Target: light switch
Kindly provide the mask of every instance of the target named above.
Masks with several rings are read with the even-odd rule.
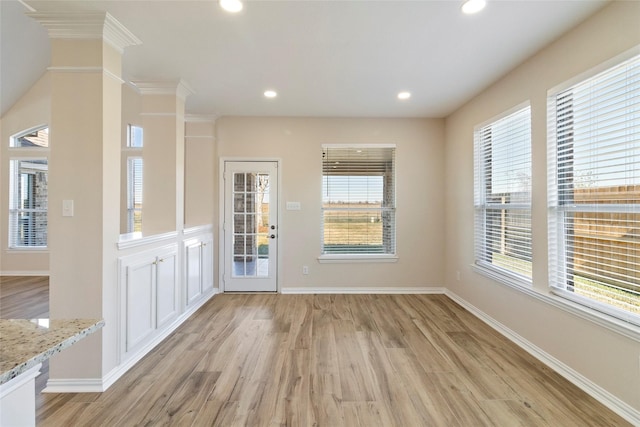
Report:
[[[74,201],[72,200],[63,200],[63,210],[62,215],[65,217],[73,217],[74,215]]]
[[[290,201],[286,202],[286,209],[289,210],[301,210],[301,203],[299,202],[288,202]]]

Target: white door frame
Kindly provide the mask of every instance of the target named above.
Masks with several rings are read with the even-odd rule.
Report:
[[[279,273],[282,271],[281,240],[284,234],[282,224],[282,184],[282,161],[280,158],[240,157],[219,157],[219,163],[218,192],[219,196],[218,205],[219,209],[218,218],[218,239],[219,245],[218,258],[219,292],[225,292],[225,286],[224,275],[229,273],[225,271],[226,266],[225,261],[226,253],[224,228],[225,212],[225,162],[273,162],[277,163],[278,174],[277,178],[278,194],[277,212],[278,230],[278,237],[276,240],[277,253],[276,268],[276,292],[281,293],[281,278]]]

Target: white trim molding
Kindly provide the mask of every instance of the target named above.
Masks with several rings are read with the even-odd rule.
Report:
[[[50,72],[63,73],[102,73],[106,76],[111,78],[122,84],[126,83],[122,78],[109,70],[103,67],[97,66],[81,66],[51,66],[46,69]]]
[[[565,298],[560,297],[551,293],[545,294],[529,286],[524,286],[520,283],[515,283],[497,275],[490,274],[491,272],[472,263],[471,268],[477,272],[495,280],[499,284],[510,287],[527,295],[578,317],[596,324],[626,337],[640,342],[640,328],[634,324],[621,320]]]
[[[33,277],[40,276],[49,276],[50,274],[49,270],[40,271],[36,271],[30,270],[28,271],[0,271],[0,276],[35,276]]]
[[[48,32],[50,38],[55,39],[101,39],[122,53],[125,47],[142,44],[142,41],[139,39],[111,15],[107,12],[85,11],[69,11],[65,12],[27,12],[26,15],[38,21]]]
[[[167,241],[167,240],[176,239],[178,235],[178,231],[173,231],[165,233],[143,237],[137,233],[132,233],[120,235],[120,239],[117,243],[117,248],[120,250],[148,245],[155,243]]]
[[[189,123],[215,123],[219,116],[213,115],[190,114],[189,114],[185,114],[185,121]]]
[[[174,95],[184,101],[188,95],[195,93],[193,89],[184,81],[181,78],[180,80],[158,81],[131,81],[131,84],[136,87],[140,94],[145,95]]]
[[[186,228],[182,230],[183,236],[187,237],[188,236],[192,236],[200,234],[208,233],[212,233],[213,231],[213,224],[207,224],[203,225],[195,226],[187,228]]]
[[[398,262],[398,256],[394,255],[385,255],[367,254],[369,255],[361,254],[342,254],[338,255],[324,254],[318,257],[317,259],[319,263],[394,263]]]
[[[85,379],[49,379],[47,382],[46,388],[42,390],[42,393],[98,393],[106,390],[103,386],[103,382],[101,378],[87,378]]]
[[[640,412],[607,391],[562,362],[535,345],[465,300],[450,290],[446,289],[444,293],[448,297],[460,305],[465,309],[547,366],[613,411],[634,425],[640,425]]]
[[[346,286],[342,287],[289,287],[280,289],[282,294],[446,294],[446,288],[440,287],[421,286],[417,287],[410,286],[406,287],[351,287]]]

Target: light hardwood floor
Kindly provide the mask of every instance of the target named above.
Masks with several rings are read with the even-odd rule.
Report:
[[[42,319],[49,318],[49,280],[48,276],[0,276],[0,319],[12,319],[16,318],[29,319]],[[49,361],[47,360],[42,363],[41,371],[40,375],[35,379],[36,399],[40,399],[40,392],[45,388],[49,372]]]
[[[21,318],[49,318],[49,279],[45,276],[0,276],[0,318],[4,319]]]
[[[236,295],[225,294],[216,296],[103,394],[43,394],[38,402],[38,426],[211,426],[431,426],[624,426],[629,424],[526,353],[443,295]]]

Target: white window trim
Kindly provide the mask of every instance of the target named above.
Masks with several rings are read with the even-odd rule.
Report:
[[[397,223],[394,219],[394,225],[395,253],[391,254],[326,254],[322,253],[322,243],[320,247],[321,254],[317,258],[318,262],[323,264],[338,263],[393,263],[397,262],[399,258],[397,252]],[[397,144],[379,143],[366,144],[354,143],[327,143],[321,145],[322,150],[329,148],[335,148],[339,149],[348,148],[392,148],[397,150]],[[393,182],[394,188],[394,199],[397,195],[395,188],[397,185],[397,162],[394,166],[394,178]],[[394,212],[397,212],[397,203],[394,203]]]
[[[490,264],[485,262],[477,261],[472,266],[473,270],[480,274],[513,288],[520,289],[531,289],[533,285],[532,279],[530,279],[525,276],[519,275],[505,269]]]
[[[397,255],[385,254],[380,255],[372,254],[322,254],[317,259],[319,263],[393,263],[397,262],[399,258]]]
[[[529,286],[523,286],[515,281],[510,281],[503,276],[495,274],[473,263],[470,267],[474,271],[491,279],[500,284],[508,287],[549,305],[588,321],[638,342],[640,342],[640,327],[632,323],[627,322],[611,316],[595,309],[583,305],[555,294],[550,289],[548,294]]]
[[[504,284],[519,289],[531,289],[533,285],[531,278],[510,271],[477,259],[476,248],[477,244],[475,240],[477,232],[474,227],[474,261],[472,266],[475,271],[480,274]],[[527,100],[475,126],[473,130],[474,140],[474,168],[476,160],[476,134],[483,128],[501,119],[526,108],[531,108],[531,102]],[[504,207],[510,209],[528,210],[533,216],[533,199],[529,205],[514,204],[505,205],[495,204],[490,204],[491,208],[499,208]],[[479,207],[474,204],[474,226],[477,227],[477,221],[476,217]],[[476,190],[474,180],[474,194]],[[474,177],[477,172],[474,169]],[[487,225],[483,221],[483,227]],[[485,208],[489,205],[485,204]]]
[[[50,128],[48,124],[41,124],[36,126],[32,127],[10,136],[9,141],[9,147],[8,147],[10,151],[18,151],[23,150],[30,153],[43,151],[48,152],[51,146],[51,139],[49,139],[49,143],[47,147],[17,147],[12,145],[15,139],[21,136],[41,130],[46,128]]]
[[[7,170],[11,169],[9,166],[12,161],[46,160],[48,168],[50,160],[49,157],[50,147],[9,147],[9,156]],[[5,241],[7,252],[21,253],[28,252],[33,252],[48,253],[49,249],[47,237],[47,245],[39,246],[10,246],[12,228],[7,222],[7,238]],[[8,207],[11,205],[11,199],[12,190],[9,188],[6,213],[9,218],[12,210]],[[17,136],[47,127],[48,126],[38,126],[30,130],[19,133],[14,136]],[[9,187],[11,187],[12,178],[9,172]],[[47,209],[47,223],[48,221],[49,209]],[[47,193],[47,199],[50,197]]]
[[[533,290],[533,295],[567,311],[635,340],[640,342],[640,321],[639,316],[629,312],[584,296],[579,295],[553,285],[549,275],[548,282],[549,296]],[[640,44],[552,88],[547,91],[547,151],[550,144],[557,145],[556,134],[551,130],[555,128],[556,113],[554,100],[556,95],[615,66],[640,54]],[[551,231],[552,225],[560,226],[555,216],[559,212],[591,212],[594,205],[550,206],[551,196],[557,189],[557,156],[547,155],[547,231],[548,235],[547,264],[550,264],[549,256],[551,243],[565,230],[557,230]],[[624,213],[629,211],[622,205],[608,205],[612,212]],[[557,263],[565,264],[563,260]],[[565,251],[559,251],[562,255]]]
[[[127,172],[127,205],[126,209],[127,213],[127,234],[135,235],[142,232],[133,231],[135,219],[135,212],[139,210],[142,215],[142,209],[136,209],[135,206],[130,206],[135,196],[131,193],[135,193],[135,181],[130,181],[132,174],[130,168],[134,161],[137,160],[144,162],[140,148],[135,150],[140,155],[130,155],[126,158]],[[144,171],[144,163],[141,164]],[[143,178],[140,179],[143,183]]]

